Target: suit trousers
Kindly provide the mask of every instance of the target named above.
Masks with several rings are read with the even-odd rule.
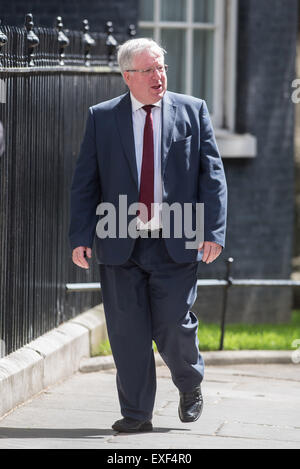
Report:
[[[170,370],[173,382],[180,392],[189,392],[201,383],[204,375],[204,360],[199,352],[197,335],[198,323],[197,317],[190,310],[196,299],[197,293],[197,262],[189,263],[175,263],[169,255],[163,238],[140,238],[136,239],[131,258],[123,265],[108,265],[100,264],[100,275],[103,301],[109,338],[117,372],[116,376],[121,415],[139,420],[151,420],[153,411],[156,391],[156,374],[152,340],[154,341],[161,356]]]

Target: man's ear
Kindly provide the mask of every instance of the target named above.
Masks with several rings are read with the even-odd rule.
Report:
[[[127,85],[128,87],[129,85],[130,77],[130,73],[126,71],[124,71],[123,74],[123,78],[124,80]]]

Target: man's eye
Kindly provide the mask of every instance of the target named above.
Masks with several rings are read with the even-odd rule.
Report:
[[[149,69],[145,69],[143,72],[146,74],[147,74],[151,73],[152,69],[150,67]]]

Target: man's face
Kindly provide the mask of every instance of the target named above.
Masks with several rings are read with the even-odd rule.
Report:
[[[142,70],[154,69],[156,70],[149,73],[137,72],[124,72],[124,78],[127,85],[135,98],[143,104],[152,104],[160,100],[163,96],[167,88],[167,77],[165,71],[159,72],[156,67],[164,66],[164,57],[158,52],[151,50],[145,50],[134,57],[131,69]]]

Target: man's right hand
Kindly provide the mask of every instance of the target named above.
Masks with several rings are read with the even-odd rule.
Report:
[[[72,253],[72,259],[75,264],[80,267],[85,269],[89,269],[89,265],[87,261],[84,256],[85,251],[88,258],[92,258],[92,252],[91,248],[87,247],[80,246],[80,247],[75,248]]]

